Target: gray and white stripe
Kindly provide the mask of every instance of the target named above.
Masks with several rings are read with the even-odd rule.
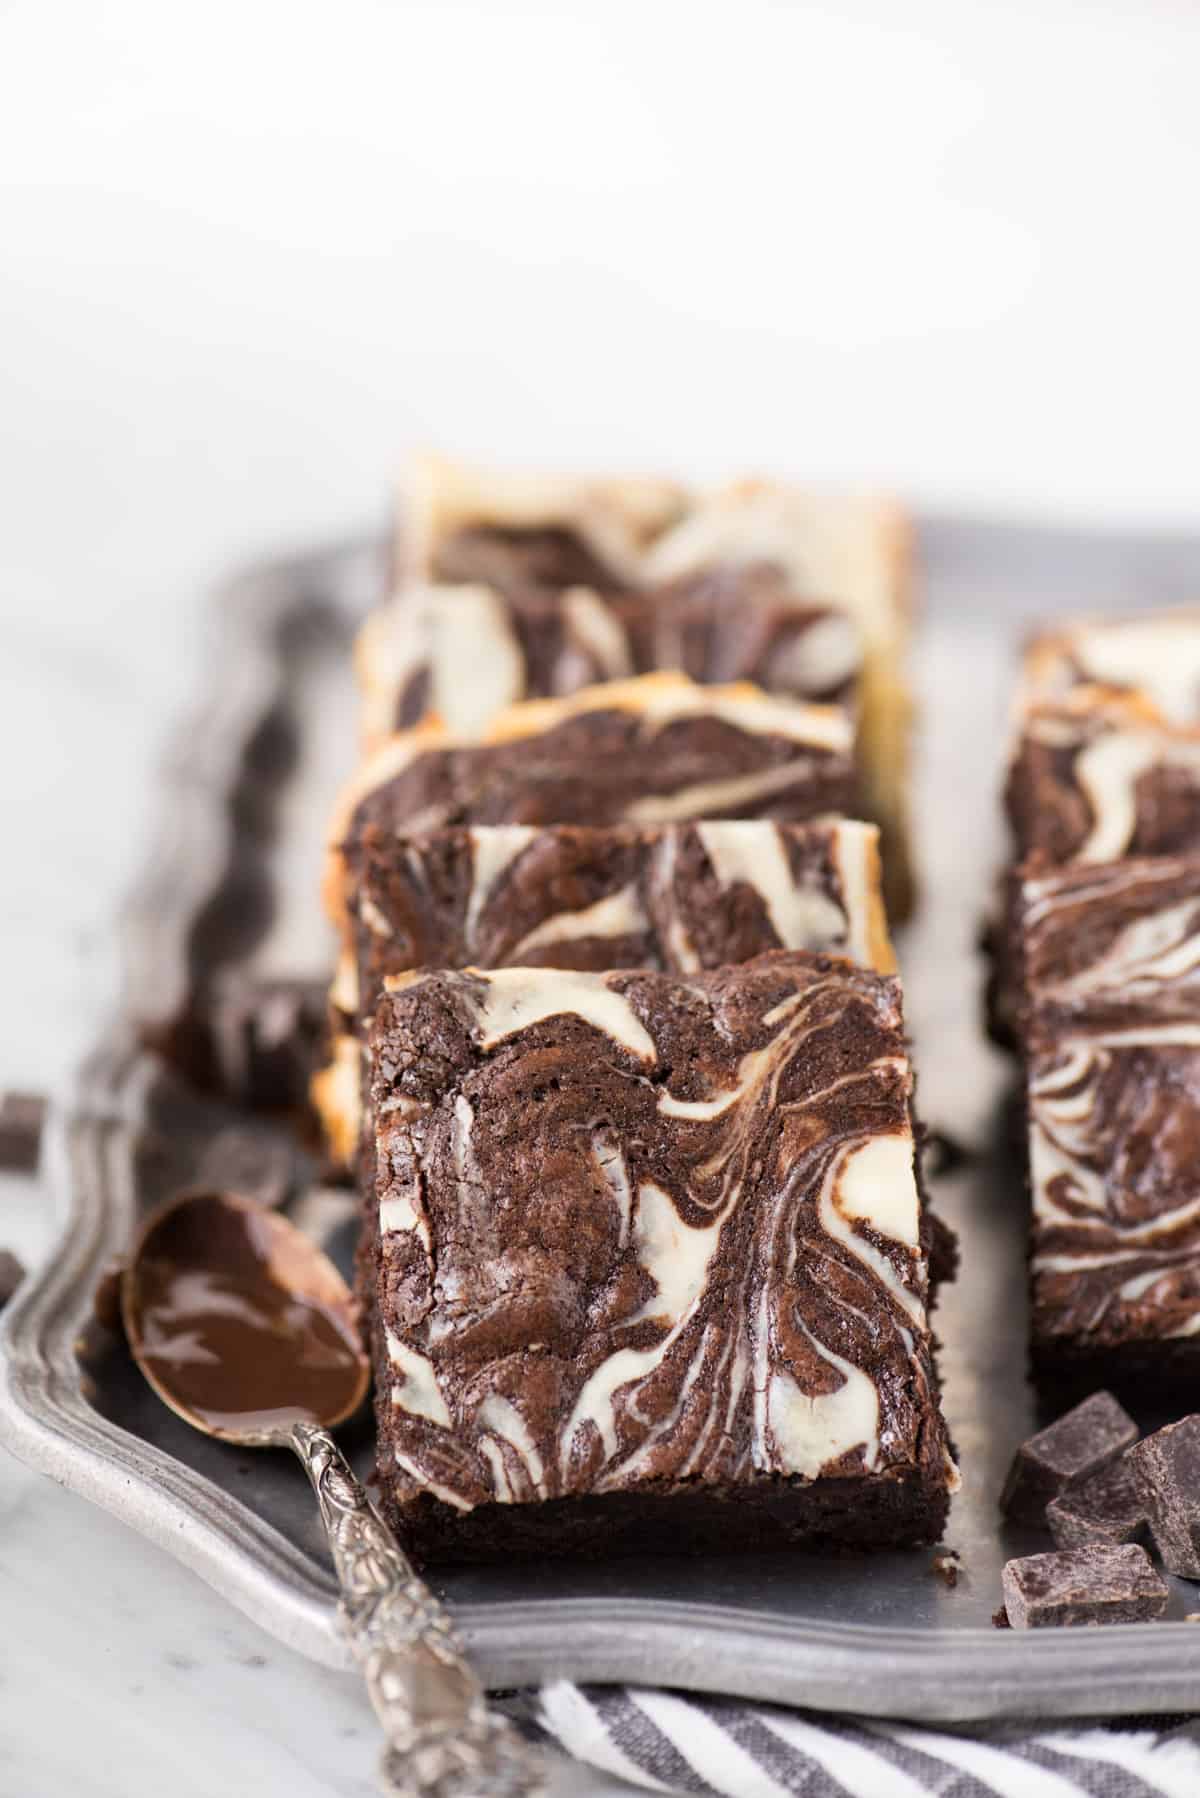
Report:
[[[1200,1723],[1161,1719],[1112,1726],[1078,1725],[1061,1729],[1009,1724],[950,1731],[889,1722],[835,1718],[735,1700],[638,1688],[580,1687],[561,1680],[541,1690],[536,1714],[543,1733],[575,1759],[646,1790],[737,1798],[1195,1798],[1200,1792]]]

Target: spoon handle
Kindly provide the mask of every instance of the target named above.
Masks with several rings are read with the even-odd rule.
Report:
[[[405,1555],[327,1431],[298,1423],[291,1432],[291,1443],[304,1466],[316,1495],[341,1589],[340,1618],[388,1741],[381,1768],[386,1791],[409,1798],[533,1798],[544,1790],[545,1772],[541,1757],[504,1717],[491,1711],[448,1614]]]

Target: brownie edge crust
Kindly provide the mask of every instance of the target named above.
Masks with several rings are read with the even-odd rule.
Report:
[[[738,967],[690,977],[520,968],[406,975],[389,983],[370,1034],[376,1172],[363,1273],[371,1312],[383,1508],[416,1552],[431,1560],[817,1544],[878,1548],[937,1540],[957,1478],[939,1410],[926,1316],[929,1232],[914,1171],[911,1080],[896,982],[814,954],[775,952]]]

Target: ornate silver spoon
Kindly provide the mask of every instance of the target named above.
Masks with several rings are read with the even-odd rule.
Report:
[[[300,1457],[317,1497],[341,1589],[340,1618],[388,1741],[380,1770],[386,1790],[415,1798],[526,1798],[545,1789],[541,1759],[507,1720],[491,1712],[447,1613],[401,1550],[327,1431],[362,1404],[371,1374],[355,1327],[352,1297],[332,1262],[285,1218],[234,1194],[185,1195],[151,1215],[139,1236],[122,1281],[122,1312],[131,1352],[150,1385],[177,1415],[208,1435],[246,1447],[290,1447]]]

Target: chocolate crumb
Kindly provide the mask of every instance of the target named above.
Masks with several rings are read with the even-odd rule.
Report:
[[[13,1172],[35,1172],[38,1166],[41,1136],[46,1112],[46,1101],[38,1095],[9,1091],[0,1097],[0,1169]]]
[[[1003,1606],[993,1613],[991,1622],[994,1628],[998,1629],[1007,1630],[1011,1629],[1011,1625],[1008,1618],[1006,1611]]]
[[[956,1171],[972,1159],[971,1150],[947,1132],[937,1129],[930,1129],[924,1135],[923,1169],[929,1178],[937,1179]]]
[[[125,1264],[122,1260],[115,1258],[108,1262],[98,1280],[93,1297],[93,1312],[96,1322],[104,1329],[114,1334],[121,1334],[123,1327],[121,1308],[121,1282]]]
[[[935,1553],[931,1561],[931,1570],[948,1589],[955,1589],[958,1583],[961,1569],[958,1551],[950,1549]]]
[[[26,1270],[20,1260],[8,1250],[0,1250],[0,1308],[2,1308],[14,1294],[24,1278]]]

